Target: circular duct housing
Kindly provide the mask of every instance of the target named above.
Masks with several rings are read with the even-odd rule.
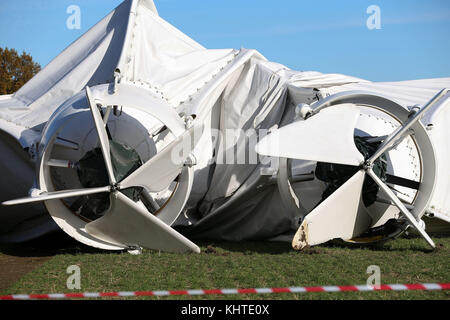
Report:
[[[412,128],[413,134],[406,138],[397,146],[384,154],[383,159],[387,166],[386,175],[399,178],[409,182],[407,187],[397,184],[396,180],[386,181],[399,199],[405,204],[413,215],[418,219],[423,216],[433,193],[436,177],[436,163],[433,147],[425,128],[421,123],[417,122]],[[380,141],[408,120],[409,112],[406,108],[391,100],[381,96],[366,92],[353,92],[339,93],[318,102],[312,109],[315,114],[325,108],[351,104],[356,106],[361,110],[354,133],[355,140],[368,139],[375,142]],[[284,203],[291,211],[296,212],[300,220],[310,212],[330,193],[329,189],[330,185],[313,174],[319,166],[317,162],[281,158],[278,182],[279,189]],[[362,244],[384,241],[397,236],[405,230],[408,224],[399,211],[378,188],[368,196],[376,195],[376,201],[366,206],[372,222],[368,231],[356,238],[344,240],[348,242]],[[337,165],[331,170],[346,171]],[[354,173],[350,171],[348,178]]]
[[[152,158],[186,130],[184,122],[166,102],[148,90],[129,85],[118,85],[115,93],[111,95],[109,85],[104,84],[91,88],[93,97],[103,116],[112,146],[111,153],[113,160],[115,151],[117,160],[125,169],[119,179],[123,179],[135,169]],[[91,177],[100,181],[108,179],[100,174],[107,174],[102,162],[103,158],[98,148],[99,141],[86,96],[85,91],[81,91],[61,105],[53,114],[45,127],[39,147],[39,159],[37,169],[39,187],[41,191],[48,192],[72,189],[81,189],[86,187],[86,174],[80,174],[80,167],[91,173]],[[85,228],[88,223],[102,216],[109,203],[95,203],[95,197],[83,197],[44,201],[48,211],[56,223],[70,236],[87,245],[102,249],[119,250],[127,248],[126,244],[111,243],[98,239],[87,232]],[[183,209],[191,191],[193,176],[193,169],[185,166],[178,177],[162,191],[153,193],[143,190],[133,190],[123,193],[168,225],[173,224]],[[88,216],[77,203],[87,203],[92,207]],[[93,180],[91,187],[96,186]],[[98,182],[100,187],[103,182]]]

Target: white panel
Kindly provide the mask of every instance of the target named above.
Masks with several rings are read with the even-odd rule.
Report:
[[[359,115],[359,108],[352,105],[341,105],[324,109],[319,113],[303,121],[298,121],[274,131],[262,139],[256,147],[256,151],[261,155],[286,158],[318,161],[332,163],[352,165],[357,166],[365,160],[356,147],[354,141],[354,135],[355,125]]]
[[[86,231],[91,235],[102,240],[120,245],[133,246],[137,245],[151,249],[161,250],[171,252],[186,252],[191,251],[199,253],[200,251],[199,247],[159,219],[139,206],[120,192],[116,192],[111,195],[111,207],[103,217],[86,225]]]
[[[362,201],[361,194],[366,172],[360,170],[350,179],[305,217],[294,238],[292,244],[295,249],[299,250],[305,247],[320,244],[336,238],[347,240],[359,235],[366,231],[370,225],[371,219]]]
[[[168,146],[149,160],[145,164],[135,171],[128,177],[120,183],[122,189],[137,186],[145,187],[149,192],[158,192],[168,187],[171,182],[179,175],[186,159],[193,150],[201,135],[202,127],[200,131],[198,127],[192,127]],[[182,150],[182,154],[177,153]]]

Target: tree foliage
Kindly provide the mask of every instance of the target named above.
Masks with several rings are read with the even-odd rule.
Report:
[[[20,56],[15,49],[0,48],[0,95],[11,94],[18,90],[29,80],[40,71],[41,67],[38,63],[34,62],[31,56],[24,51]]]

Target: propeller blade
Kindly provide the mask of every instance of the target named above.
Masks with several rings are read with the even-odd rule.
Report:
[[[353,105],[341,105],[326,108],[306,120],[293,123],[274,131],[265,137],[256,145],[256,153],[266,156],[318,161],[323,162],[358,166],[364,161],[364,157],[358,150],[354,142],[354,131],[357,120],[360,113],[359,108]]]
[[[366,172],[360,170],[351,178],[306,216],[293,239],[292,243],[293,249],[300,250],[308,246],[324,243],[330,240],[338,238],[346,240],[350,239],[361,234],[369,228],[371,223],[371,218],[362,201],[361,195]]]
[[[103,217],[86,225],[86,231],[91,235],[101,240],[116,244],[131,246],[141,246],[146,248],[171,252],[185,252],[192,251],[198,253],[200,252],[199,247],[159,219],[150,213],[141,206],[131,200],[120,192],[115,192],[111,194],[111,205],[109,209]]]
[[[120,188],[124,189],[137,186],[144,187],[150,192],[158,192],[166,188],[180,173],[186,159],[192,151],[200,138],[203,131],[203,125],[200,127],[193,127],[186,132],[149,160],[142,166],[135,171],[129,176],[120,182]]]
[[[372,169],[369,169],[367,172],[368,174],[379,186],[387,195],[391,199],[394,204],[402,213],[410,223],[422,236],[433,249],[436,247],[433,241],[419,223],[412,213],[408,211],[406,207],[389,187],[374,173]]]
[[[101,193],[110,192],[110,186],[106,186],[104,187],[83,189],[79,189],[64,191],[49,192],[45,192],[39,195],[27,197],[19,199],[7,201],[2,203],[2,205],[7,206],[17,205],[43,201],[74,197],[87,195]]]
[[[108,136],[103,118],[94,101],[90,88],[87,85],[86,89],[86,94],[95,125],[98,135],[99,140],[107,171],[110,183],[115,185],[116,181],[114,174],[112,163],[111,161],[110,148]]]

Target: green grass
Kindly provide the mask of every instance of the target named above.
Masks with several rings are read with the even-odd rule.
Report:
[[[368,276],[365,271],[369,265],[378,265],[381,269],[381,280],[382,284],[410,283],[450,282],[450,238],[433,238],[440,247],[432,253],[424,241],[418,238],[394,240],[376,248],[354,248],[338,246],[319,246],[302,253],[293,251],[289,244],[261,242],[229,243],[217,242],[202,243],[202,254],[178,254],[160,253],[148,250],[144,251],[142,255],[134,256],[127,253],[111,253],[92,250],[80,246],[65,250],[58,250],[54,256],[38,268],[27,274],[1,294],[78,292],[67,290],[66,285],[67,275],[66,270],[69,265],[78,265],[81,269],[81,292],[128,291],[203,289],[269,287],[366,284]],[[450,299],[450,291],[409,291],[407,292],[364,292],[328,293],[248,295],[157,297],[144,299]]]

